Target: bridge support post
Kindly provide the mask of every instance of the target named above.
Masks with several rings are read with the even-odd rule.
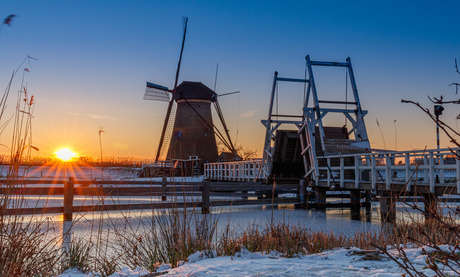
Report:
[[[64,183],[64,211],[63,218],[64,216],[64,221],[72,221],[73,217],[73,200],[74,178],[70,176],[68,181]]]
[[[315,191],[315,200],[317,207],[317,209],[321,209],[322,210],[326,209],[326,189],[324,188],[317,187]]]
[[[425,205],[424,211],[424,215],[426,220],[434,219],[433,218],[433,216],[435,216],[437,212],[437,196],[434,194],[430,194],[432,193],[428,194],[424,194],[423,196],[424,200],[424,207]]]
[[[202,185],[202,203],[201,207],[202,211],[202,214],[209,214],[210,210],[210,186],[209,182],[203,182]]]
[[[305,208],[307,203],[307,189],[306,191],[307,185],[307,181],[304,179],[300,179],[299,183],[298,196],[298,208]]]
[[[351,190],[350,193],[351,214],[351,219],[354,220],[360,220],[361,218],[360,209],[361,211],[361,191],[359,190]]]
[[[380,200],[380,206],[381,222],[388,223],[395,223],[396,221],[396,203],[395,199],[391,194],[391,193],[386,192],[382,192],[382,194]]]
[[[366,213],[366,221],[369,221],[370,223],[372,216],[372,209],[371,200],[371,196],[369,191],[366,191],[365,197]]]

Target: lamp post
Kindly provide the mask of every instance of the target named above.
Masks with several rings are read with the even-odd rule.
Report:
[[[443,114],[442,113],[444,109],[441,105],[434,105],[434,113],[436,117],[436,129],[437,141],[437,145],[438,155],[439,153],[440,146],[439,133],[439,116]]]

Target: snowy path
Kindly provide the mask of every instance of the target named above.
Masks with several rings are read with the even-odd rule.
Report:
[[[243,250],[232,257],[228,256],[215,258],[201,258],[201,253],[197,252],[189,257],[189,262],[181,266],[174,269],[164,265],[159,268],[159,272],[166,269],[167,273],[160,276],[193,276],[197,277],[204,276],[266,276],[276,277],[301,276],[324,276],[331,277],[342,276],[346,277],[357,276],[398,277],[405,273],[396,263],[387,258],[380,255],[380,258],[368,260],[364,259],[364,255],[356,254],[362,251],[356,248],[346,249],[342,249],[344,248],[317,254],[307,255],[296,258],[287,258],[279,257],[276,252],[269,255],[264,255]],[[426,256],[425,251],[421,248],[414,248],[412,249],[406,249],[406,253],[417,269],[421,271],[428,276],[434,275],[429,269],[424,269]],[[140,270],[132,271],[126,268],[121,271],[110,276],[111,277],[131,277],[148,276],[148,272]],[[76,277],[99,276],[79,273],[76,271],[69,271],[59,276],[62,277]],[[444,272],[449,274],[449,271]]]
[[[339,250],[329,251],[318,254],[309,255],[296,258],[284,258],[276,257],[254,253],[242,255],[242,257],[223,257],[199,261],[195,263],[188,263],[175,269],[171,270],[165,276],[326,276],[330,277],[341,276],[399,276],[403,273],[395,263],[386,258],[379,261],[368,261],[362,260],[363,256],[357,255],[350,255],[351,250],[341,249]]]

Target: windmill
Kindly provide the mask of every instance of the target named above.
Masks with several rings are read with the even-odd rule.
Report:
[[[174,89],[148,82],[144,96],[144,100],[149,100],[169,102],[155,159],[155,161],[164,160],[183,159],[187,159],[191,156],[197,156],[203,161],[213,162],[217,160],[218,154],[216,140],[216,135],[222,142],[232,153],[236,154],[236,151],[231,140],[220,106],[217,100],[218,95],[212,90],[200,82],[185,81],[178,85],[179,76],[186,35],[188,19],[187,17],[183,17],[184,30],[179,60],[176,72]],[[225,132],[225,136],[217,129],[212,120],[211,104],[213,104],[221,122]],[[167,156],[164,155],[166,150]]]

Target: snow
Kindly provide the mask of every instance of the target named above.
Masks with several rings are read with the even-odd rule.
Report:
[[[252,253],[245,248],[231,256],[213,258],[217,254],[213,251],[199,251],[189,256],[188,261],[179,267],[172,269],[170,265],[161,266],[157,272],[168,272],[162,276],[284,276],[326,276],[330,277],[339,276],[368,276],[387,277],[400,276],[405,272],[394,262],[380,253],[377,259],[364,259],[367,252],[356,248],[340,249],[309,255],[299,255],[293,258],[283,258],[281,253],[274,251],[267,253]],[[420,247],[405,249],[406,255],[418,270],[429,276],[433,274],[425,267],[426,253],[433,250]],[[121,271],[116,273],[110,277],[122,277],[145,276],[149,273],[140,269],[132,270],[125,268]],[[99,276],[96,274],[86,274],[73,270],[69,270],[58,277],[80,277]],[[396,250],[389,250],[393,255],[397,254]]]

